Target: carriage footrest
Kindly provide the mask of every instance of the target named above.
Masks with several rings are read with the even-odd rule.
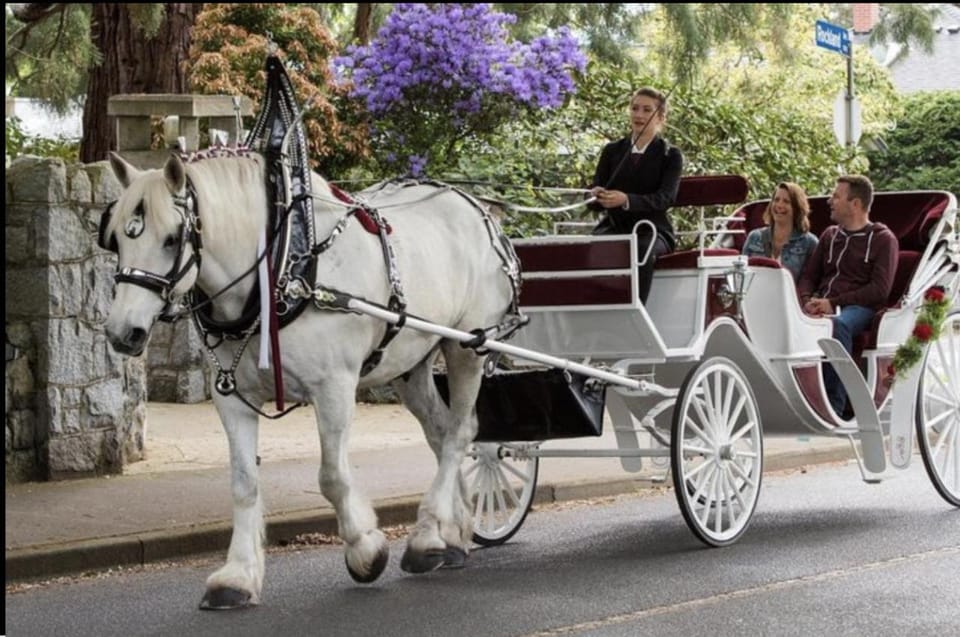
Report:
[[[556,369],[527,371],[499,371],[483,378],[476,406],[479,428],[475,440],[484,442],[507,441],[533,441],[601,435],[605,398],[605,384],[596,389],[585,387],[587,376]],[[437,374],[434,378],[439,392],[446,402],[449,394],[446,375]]]

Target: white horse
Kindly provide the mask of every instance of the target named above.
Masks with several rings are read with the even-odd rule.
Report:
[[[472,534],[472,516],[466,502],[459,466],[477,428],[474,406],[482,375],[483,358],[458,343],[409,329],[401,329],[371,373],[361,378],[361,365],[382,339],[387,324],[366,315],[308,308],[279,333],[284,391],[290,399],[312,404],[316,413],[322,452],[319,482],[322,493],[335,507],[348,570],[357,582],[375,581],[387,564],[388,546],[370,502],[354,485],[347,457],[349,427],[354,415],[356,389],[392,381],[403,401],[420,422],[438,461],[438,472],[419,507],[417,522],[408,539],[401,567],[411,573],[464,564]],[[210,298],[239,281],[213,300],[212,317],[225,322],[240,316],[256,282],[250,270],[257,260],[258,238],[267,221],[264,159],[258,155],[209,159],[185,164],[174,154],[160,170],[139,171],[114,153],[109,162],[125,190],[101,222],[101,242],[118,253],[117,288],[105,330],[115,350],[134,356],[143,352],[151,329],[170,301],[196,287]],[[438,324],[466,331],[498,324],[511,306],[514,293],[502,253],[493,247],[486,213],[461,193],[423,184],[377,194],[376,204],[393,228],[389,238],[405,290],[408,313]],[[258,338],[253,338],[235,366],[236,393],[212,396],[229,441],[233,506],[233,530],[226,563],[208,577],[201,608],[235,608],[259,603],[264,575],[264,525],[257,467],[258,415],[244,400],[259,408],[274,397],[274,371],[258,369]],[[336,236],[335,242],[317,257],[317,279],[322,285],[373,302],[385,302],[391,290],[381,241],[350,217],[339,236],[333,230],[347,210],[329,203],[314,206],[316,237]],[[449,407],[438,395],[431,372],[438,351],[443,353],[449,380]],[[214,351],[220,367],[230,369],[242,341],[226,340]],[[316,201],[334,201],[329,185],[314,173],[312,188]],[[194,226],[202,226],[202,243],[193,232]]]

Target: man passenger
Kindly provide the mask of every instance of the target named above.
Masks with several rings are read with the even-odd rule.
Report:
[[[797,290],[804,312],[814,316],[831,316],[833,323],[833,336],[852,355],[854,339],[869,327],[877,311],[885,306],[892,287],[899,251],[897,238],[884,224],[870,222],[869,213],[873,198],[873,185],[867,177],[858,175],[840,176],[829,200],[832,221],[836,223],[824,231],[798,282]],[[824,369],[824,383],[832,407],[838,416],[843,417],[848,397],[833,367],[829,365]]]

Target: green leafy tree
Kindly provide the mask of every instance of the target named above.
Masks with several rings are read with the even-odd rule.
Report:
[[[368,138],[359,123],[360,111],[346,99],[347,90],[332,83],[330,60],[339,48],[316,11],[306,6],[278,4],[207,4],[197,18],[189,60],[189,79],[194,91],[213,94],[243,94],[260,104],[267,83],[264,65],[269,35],[276,44],[301,105],[306,111],[304,122],[309,139],[310,155],[315,167],[328,174],[338,175],[368,155]]]
[[[878,188],[889,190],[910,190],[919,189],[946,190],[960,197],[960,91],[940,91],[914,94],[906,98],[903,116],[898,120],[894,129],[885,135],[880,149],[869,151],[870,177]]]
[[[79,5],[60,3],[27,3],[7,6],[7,29],[14,34],[7,39],[7,79],[15,79],[14,95],[52,99],[56,105],[64,109],[71,100],[82,100],[84,134],[80,148],[80,161],[87,162],[105,159],[109,150],[116,147],[115,129],[107,114],[107,100],[112,95],[123,93],[188,93],[182,62],[186,57],[195,17],[200,5],[189,3],[144,4],[98,3]]]

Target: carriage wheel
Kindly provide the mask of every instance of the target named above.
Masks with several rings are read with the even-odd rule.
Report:
[[[702,541],[711,546],[725,546],[736,542],[748,526],[757,502],[762,476],[762,432],[757,403],[745,376],[736,364],[724,357],[714,357],[700,363],[689,372],[680,390],[674,412],[671,436],[672,472],[675,493],[683,516],[689,528]]]
[[[955,312],[946,318],[938,340],[929,344],[923,364],[917,399],[916,425],[920,451],[926,471],[938,492],[950,504],[960,507],[960,312]]]
[[[474,523],[473,541],[484,546],[502,545],[514,535],[523,523],[532,505],[538,474],[539,458],[526,455],[524,450],[537,448],[539,443],[496,443],[474,442],[468,451],[462,473],[468,489],[468,501],[473,511]]]

